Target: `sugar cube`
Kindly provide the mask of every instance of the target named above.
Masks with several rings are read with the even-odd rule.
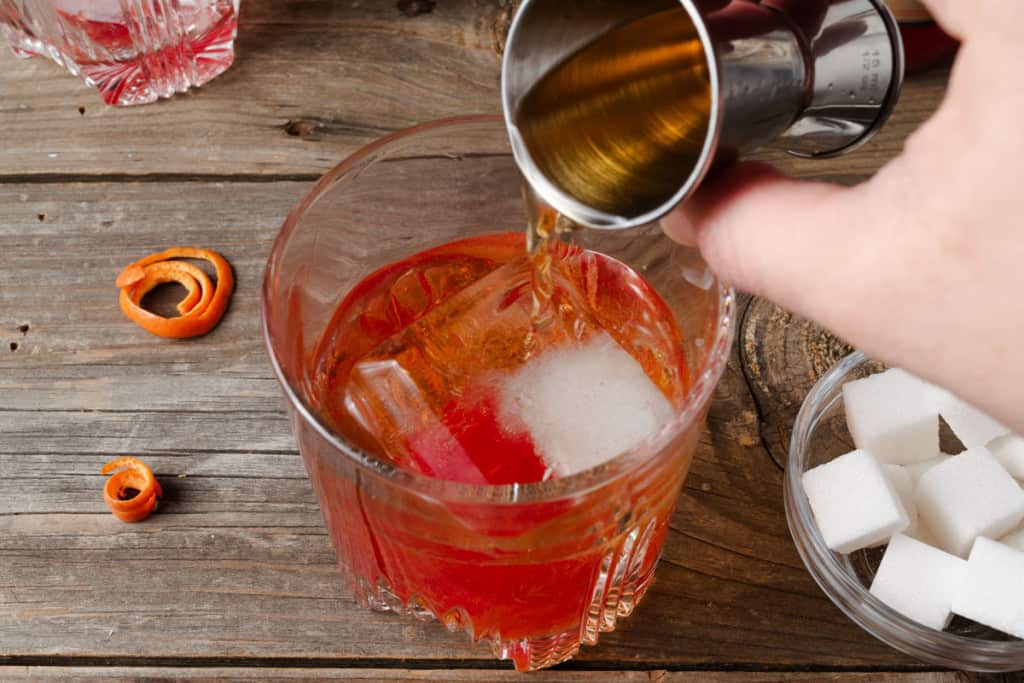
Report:
[[[966,576],[967,562],[961,559],[902,534],[896,534],[890,541],[871,585],[870,592],[896,611],[919,623],[941,631],[948,625],[952,617],[952,603]]]
[[[918,529],[918,512],[915,497],[915,484],[905,467],[898,465],[883,465],[884,469],[890,482],[897,493],[910,522],[908,527],[903,532],[906,536],[916,537]]]
[[[998,437],[1007,434],[1010,430],[995,420],[950,392],[941,389],[933,388],[933,394],[937,403],[939,413],[946,422],[963,445],[968,449],[979,447],[985,447],[989,442]]]
[[[805,472],[802,479],[805,492],[827,546],[836,552],[847,553],[885,543],[892,535],[906,529],[910,523],[908,515],[900,501],[898,494],[876,457],[864,450],[856,450]]]
[[[1024,552],[1024,527],[1000,539],[1000,542],[1019,551]]]
[[[1019,480],[1024,480],[1024,438],[1013,434],[1008,434],[989,441],[988,448],[1004,468],[1015,478]]]
[[[933,458],[917,463],[906,465],[905,468],[909,475],[915,487],[923,474],[938,465],[944,462],[953,456],[945,454],[940,454]]]
[[[940,548],[940,544],[933,533],[919,517],[918,521],[913,533],[906,533],[904,534],[926,545],[936,548]]]
[[[976,540],[967,563],[966,578],[954,597],[952,608],[954,613],[977,622],[1020,638],[1024,638],[1024,574],[1024,553],[992,540],[983,537]]]
[[[893,464],[909,464],[927,460],[939,455],[938,415],[932,395],[932,387],[899,368],[890,370],[845,384],[843,388],[844,406],[849,430],[858,449],[870,451],[882,462]]]
[[[1024,518],[1024,491],[985,448],[976,448],[964,452],[931,469],[921,477],[916,490],[917,505],[922,522],[933,532],[942,550],[966,558],[976,537],[983,536],[998,538],[1015,529]]]

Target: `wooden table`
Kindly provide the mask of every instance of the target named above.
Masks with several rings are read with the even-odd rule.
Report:
[[[843,616],[811,581],[791,543],[782,508],[780,462],[796,408],[814,377],[846,350],[837,341],[761,301],[745,301],[739,344],[719,390],[652,589],[637,615],[560,669],[523,680],[481,648],[436,626],[358,610],[342,581],[261,344],[257,289],[270,244],[285,215],[316,178],[355,149],[384,133],[438,117],[498,110],[499,51],[511,9],[502,0],[440,0],[433,12],[409,18],[390,0],[244,0],[236,66],[203,90],[152,106],[115,110],[48,61],[0,59],[0,680],[254,677],[384,680],[684,681],[853,680],[945,681],[957,678],[921,665],[872,639]],[[150,336],[122,318],[112,280],[124,264],[170,244],[206,245],[229,256],[239,280],[231,311],[216,332],[198,341],[172,344]],[[911,79],[895,119],[872,146],[840,160],[812,163],[765,155],[798,175],[850,183],[862,180],[899,151],[906,137],[938,105],[947,75],[942,71]],[[152,464],[167,492],[158,515],[137,527],[116,522],[102,504],[100,464],[119,454],[138,454]]]

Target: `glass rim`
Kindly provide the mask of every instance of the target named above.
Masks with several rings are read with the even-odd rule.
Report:
[[[876,597],[855,577],[844,568],[833,551],[827,547],[814,519],[809,502],[803,493],[802,478],[812,437],[821,419],[841,398],[841,385],[852,372],[872,362],[864,352],[856,351],[847,356],[825,373],[813,387],[802,405],[795,422],[785,476],[784,503],[789,529],[802,560],[815,581],[836,606],[859,626],[878,639],[909,655],[951,668],[994,673],[1016,671],[1024,667],[1024,641],[985,640],[937,630],[920,624],[897,612]]]
[[[524,484],[480,485],[436,478],[401,468],[362,450],[322,421],[285,375],[270,331],[271,294],[281,253],[304,215],[341,177],[364,163],[375,163],[374,158],[389,148],[439,130],[473,127],[505,129],[502,116],[484,114],[445,118],[425,123],[392,133],[362,147],[321,177],[289,213],[273,244],[264,272],[260,300],[261,328],[265,348],[275,375],[291,407],[305,424],[313,428],[333,449],[330,458],[343,457],[364,472],[420,494],[452,502],[522,505],[553,501],[585,493],[629,473],[641,453],[645,455],[641,463],[648,463],[669,443],[693,423],[700,409],[709,399],[725,367],[735,334],[735,292],[715,276],[714,282],[718,292],[718,313],[715,324],[715,336],[704,362],[683,405],[674,411],[673,419],[657,433],[600,465],[566,477]]]

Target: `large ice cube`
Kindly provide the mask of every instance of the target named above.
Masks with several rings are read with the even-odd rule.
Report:
[[[394,362],[408,373],[428,404],[439,412],[449,400],[488,375],[516,370],[527,360],[534,348],[546,348],[582,338],[598,329],[588,313],[586,303],[572,284],[556,271],[552,297],[554,315],[541,329],[533,330],[532,262],[525,257],[507,263],[449,298],[421,318],[381,344],[354,367],[351,378],[358,383],[361,375],[381,361]]]
[[[523,428],[502,423],[497,413],[498,394],[493,379],[519,368],[529,356],[531,344],[554,345],[565,343],[593,329],[580,301],[575,300],[571,283],[556,279],[554,299],[566,305],[558,307],[559,314],[542,331],[532,331],[532,264],[525,257],[510,262],[469,285],[384,342],[353,366],[346,388],[345,407],[378,442],[387,455],[398,464],[438,478],[473,483],[501,484],[542,480],[546,469]]]
[[[537,481],[552,474],[565,475],[585,469],[630,448],[665,425],[671,417],[671,403],[630,352],[623,348],[597,320],[609,318],[596,310],[595,293],[575,286],[571,270],[554,269],[550,316],[545,325],[535,325],[532,262],[524,256],[501,267],[462,290],[383,343],[353,366],[346,388],[345,406],[395,463],[440,478],[476,483],[504,484]],[[631,336],[634,327],[624,326],[611,332]],[[658,345],[649,331],[643,341],[648,348]]]
[[[346,407],[369,433],[373,434],[386,452],[397,463],[436,478],[475,484],[502,484],[542,480],[547,467],[537,454],[527,433],[509,421],[503,424],[498,414],[496,393],[483,390],[471,391],[451,401],[437,413],[427,402],[412,376],[396,360],[379,360],[360,364],[360,374],[346,396]]]
[[[584,344],[558,347],[541,354],[504,383],[502,391],[502,413],[525,424],[538,451],[557,475],[566,476],[597,466],[619,454],[635,447],[646,438],[655,434],[668,423],[672,416],[672,406],[634,358],[606,333],[599,333]]]

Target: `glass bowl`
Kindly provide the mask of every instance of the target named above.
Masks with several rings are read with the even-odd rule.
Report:
[[[326,175],[300,202],[287,219],[269,257],[263,286],[262,309],[266,348],[291,410],[293,428],[341,566],[350,579],[356,600],[365,607],[429,619],[491,643],[497,657],[512,659],[519,670],[534,670],[566,660],[632,612],[650,584],[681,486],[689,467],[712,391],[726,364],[734,330],[734,294],[711,274],[697,252],[669,241],[657,225],[619,232],[583,231],[575,236],[582,247],[604,254],[640,273],[665,302],[663,319],[635,303],[638,289],[620,288],[614,309],[639,311],[629,331],[661,325],[682,340],[683,351],[653,365],[683,377],[686,389],[659,432],[601,465],[570,476],[530,484],[478,485],[433,478],[393,465],[372,434],[338,427],[337,408],[347,387],[325,396],[321,378],[338,381],[323,352],[370,330],[402,330],[424,299],[430,300],[437,272],[418,270],[416,253],[451,254],[451,243],[479,245],[478,239],[525,245],[526,209],[504,122],[494,115],[437,121],[391,135],[359,151]],[[505,313],[507,295],[500,306],[483,309],[480,322]],[[335,316],[340,305],[347,311],[354,300],[366,314]],[[598,292],[605,282],[598,266],[590,272]],[[634,344],[637,355],[651,350]]]
[[[803,472],[855,449],[847,428],[842,402],[842,388],[845,383],[885,370],[885,366],[856,351],[831,368],[813,387],[799,411],[792,436],[784,486],[787,521],[797,549],[813,578],[830,599],[850,618],[874,637],[919,660],[949,668],[990,673],[1024,670],[1024,641],[956,617],[945,632],[926,627],[893,610],[871,594],[868,590],[884,551],[880,548],[864,550],[847,555],[835,553],[827,547],[817,525],[802,486]]]

